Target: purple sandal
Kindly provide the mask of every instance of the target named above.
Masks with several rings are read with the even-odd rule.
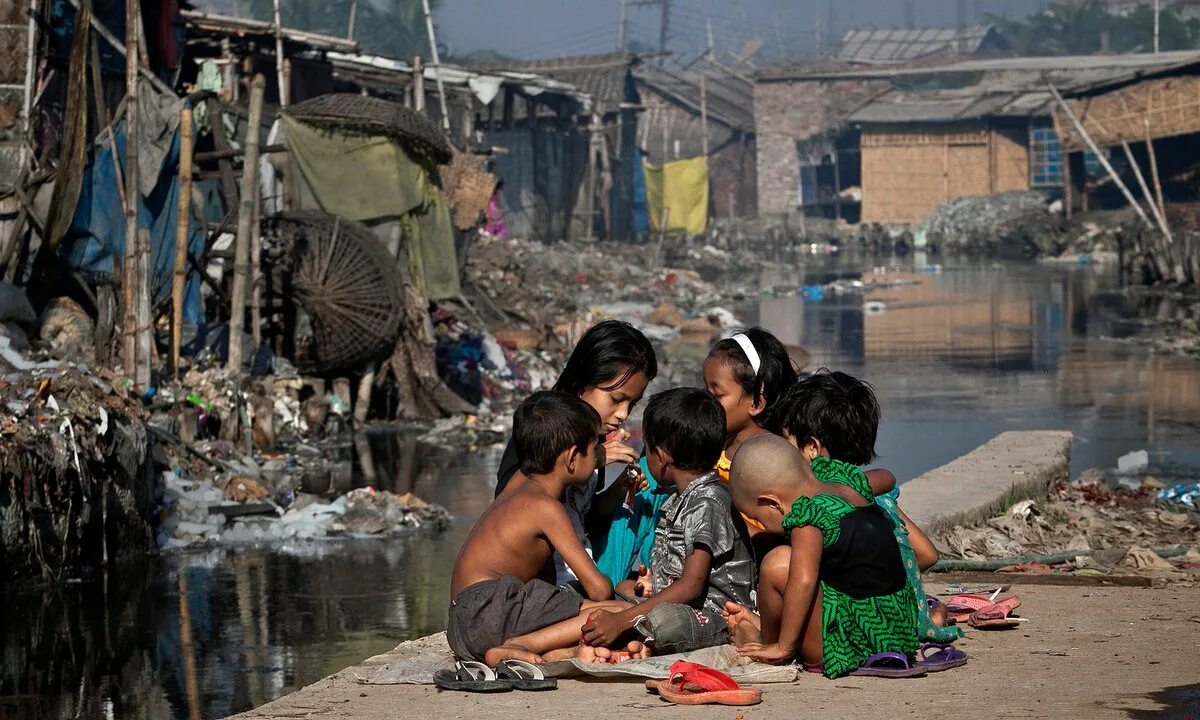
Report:
[[[897,652],[885,652],[873,655],[866,659],[860,668],[850,673],[851,675],[887,678],[907,678],[924,676],[927,671],[923,666],[910,664],[907,656]]]
[[[918,659],[914,667],[923,669],[928,673],[940,672],[967,664],[968,657],[965,652],[956,648],[952,645],[935,643],[924,643],[918,651]]]

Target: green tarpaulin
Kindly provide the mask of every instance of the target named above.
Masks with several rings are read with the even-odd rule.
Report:
[[[286,143],[322,210],[355,221],[369,222],[389,218],[399,218],[402,222],[414,286],[428,298],[436,300],[457,296],[460,292],[457,261],[449,209],[442,192],[432,181],[427,170],[413,159],[399,143],[387,137],[337,133],[315,128],[283,114]]]

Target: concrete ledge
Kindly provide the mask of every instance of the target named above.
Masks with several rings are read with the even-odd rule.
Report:
[[[930,534],[959,525],[973,523],[995,516],[1017,501],[1044,495],[1050,483],[1069,478],[1071,433],[1066,431],[1014,431],[1003,433],[971,452],[902,485],[900,496],[902,509],[917,524]]]

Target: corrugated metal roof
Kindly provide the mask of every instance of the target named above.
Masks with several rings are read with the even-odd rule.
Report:
[[[652,66],[641,66],[635,70],[635,78],[654,92],[687,107],[695,113],[700,113],[700,76],[703,71],[706,76],[707,109],[710,119],[734,129],[753,132],[754,128],[753,99],[753,85],[746,80],[723,72],[699,70],[676,74]]]
[[[630,71],[637,62],[637,56],[623,53],[607,54],[485,64],[473,66],[469,69],[485,72],[494,70],[527,71],[550,77],[569,84],[590,95],[595,105],[595,110],[601,113],[616,111],[626,101],[627,81]]]
[[[1121,83],[1142,75],[1165,71],[1200,63],[1200,53],[1187,52],[1152,55],[1093,56],[1073,58],[1020,58],[972,61],[918,71],[898,71],[890,76],[894,86],[853,112],[848,119],[852,122],[942,122],[990,117],[1027,117],[1047,114],[1053,101],[1047,86],[1052,83],[1066,94],[1077,93]]]
[[[865,29],[851,29],[846,32],[836,54],[837,59],[844,62],[878,65],[897,64],[933,55],[969,56],[977,52],[994,28],[990,23],[961,28]]]
[[[1068,56],[1031,56],[959,60],[916,67],[887,67],[857,68],[802,65],[764,69],[757,74],[758,81],[821,80],[863,80],[900,78],[910,76],[1007,71],[1097,71],[1124,70],[1128,72],[1165,69],[1200,61],[1200,52],[1193,50],[1145,53]]]

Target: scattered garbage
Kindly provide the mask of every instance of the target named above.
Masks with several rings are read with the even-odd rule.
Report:
[[[1090,468],[1073,481],[1055,485],[1044,499],[1020,501],[1003,514],[972,527],[957,526],[934,537],[947,567],[957,569],[992,570],[1009,572],[1066,573],[1085,575],[1143,575],[1159,581],[1193,582],[1200,577],[1200,514],[1192,511],[1200,497],[1200,483],[1191,483],[1153,492],[1139,479],[1135,485],[1111,484],[1103,471]]]
[[[926,219],[919,230],[935,245],[972,251],[997,251],[1017,249],[1031,255],[1053,254],[1064,238],[1061,216],[1048,212],[1046,198],[1041,192],[1010,191],[983,196],[966,196],[953,199],[935,209]]]
[[[1145,468],[1149,465],[1149,453],[1145,450],[1137,450],[1118,457],[1117,468],[1118,472],[1124,474],[1134,473]]]
[[[1194,511],[1200,511],[1200,483],[1184,483],[1172,487],[1160,489],[1155,496],[1158,501],[1167,506],[1175,506]]]

